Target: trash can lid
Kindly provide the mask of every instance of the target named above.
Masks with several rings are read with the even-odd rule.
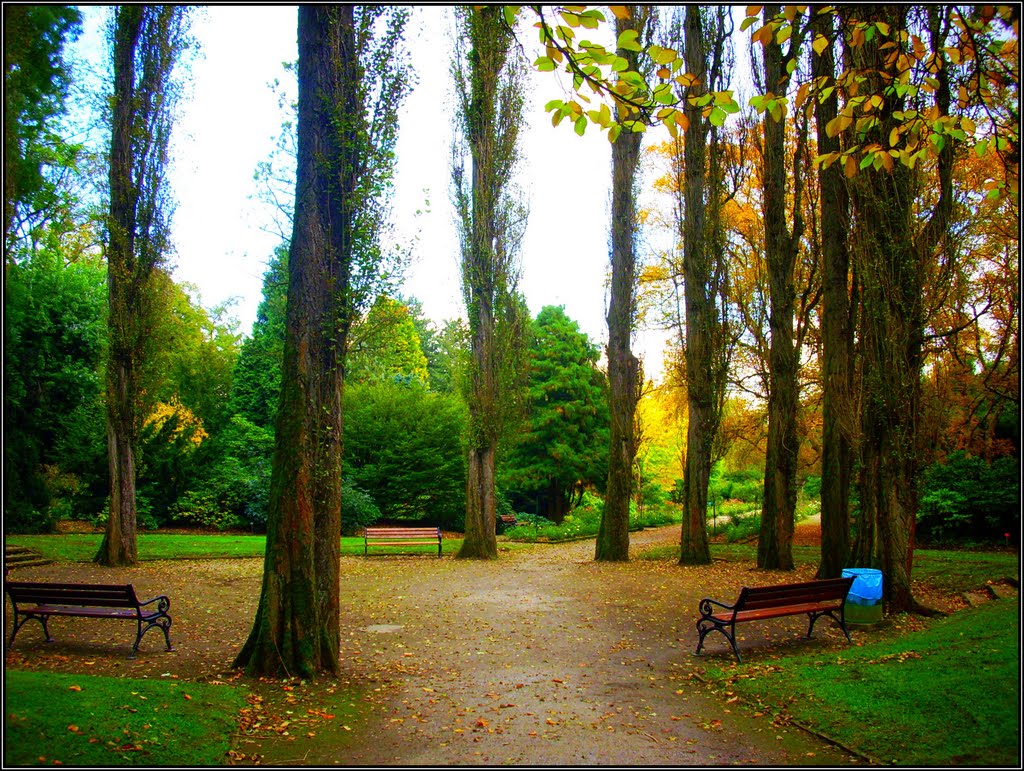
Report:
[[[843,568],[842,573],[843,577],[872,576],[881,574],[881,570],[869,568]]]

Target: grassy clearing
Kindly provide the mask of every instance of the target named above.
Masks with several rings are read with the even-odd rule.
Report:
[[[984,586],[986,582],[1008,577],[1019,577],[1019,556],[1009,552],[926,550],[920,549],[915,551],[913,577],[915,581],[922,581],[940,589],[960,591],[978,588]]]
[[[5,672],[5,722],[4,767],[59,764],[86,767],[129,766],[205,766],[223,764],[245,700],[241,692],[232,687],[162,680],[143,680],[11,670]]]
[[[1019,556],[1009,552],[932,550],[915,549],[913,580],[927,584],[941,590],[958,592],[980,588],[989,582],[996,582],[1007,577],[1019,577]],[[712,559],[730,562],[747,562],[755,564],[757,556],[756,545],[735,543],[711,544]],[[815,546],[793,546],[794,561],[799,566],[817,566],[820,560],[820,548]],[[660,561],[677,561],[679,556],[679,545],[653,547],[640,555],[640,559]]]
[[[1020,732],[1019,601],[1001,600],[930,622],[924,630],[834,653],[795,656],[774,660],[770,666],[744,666],[706,670],[712,680],[760,711],[780,713],[880,762],[914,766],[970,765],[984,767],[1018,765]]]
[[[262,535],[140,533],[138,537],[138,551],[140,560],[262,558],[265,552],[266,538]],[[44,557],[63,562],[92,562],[102,539],[102,534],[60,534],[56,535],[15,535],[4,538],[7,544],[25,546],[38,550]],[[370,555],[399,554],[436,554],[436,545],[392,547],[371,547]],[[341,538],[341,554],[346,555],[363,555],[365,542],[362,537]],[[454,553],[461,546],[461,539],[443,539],[442,546],[444,555]]]

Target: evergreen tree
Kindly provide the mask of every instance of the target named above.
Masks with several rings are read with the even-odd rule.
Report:
[[[277,411],[277,401],[280,393],[281,373],[284,346],[288,259],[286,247],[282,246],[275,253],[264,276],[261,302],[258,309],[251,336],[243,343],[235,368],[230,399],[230,412],[264,429],[272,429]]]
[[[530,502],[536,506],[536,513],[558,523],[578,501],[586,485],[602,485],[607,476],[609,421],[606,377],[596,366],[599,350],[560,307],[549,306],[542,309],[533,324],[533,332],[528,353],[528,417],[505,463],[502,488],[507,490],[514,506],[527,509]]]

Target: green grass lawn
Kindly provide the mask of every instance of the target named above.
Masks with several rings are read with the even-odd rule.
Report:
[[[260,558],[264,557],[266,540],[264,535],[139,533],[138,538],[138,552],[140,561],[172,559],[203,559]],[[61,534],[57,535],[12,535],[5,538],[6,544],[24,546],[38,550],[46,558],[64,562],[89,562],[93,560],[102,539],[102,534]],[[428,544],[421,546],[372,546],[369,555],[404,554],[436,554],[437,546]],[[341,554],[346,555],[363,555],[365,541],[360,537],[341,538]],[[443,554],[455,553],[462,543],[461,539],[443,539],[442,544]]]
[[[728,669],[708,668],[707,673],[716,683],[760,711],[781,713],[869,757],[885,763],[915,766],[1018,766],[1019,760],[1020,720],[1019,601],[1002,599],[929,622],[924,630],[838,652],[795,656],[772,660],[771,666],[739,666]]]
[[[5,723],[4,766],[57,765],[88,767],[129,766],[204,766],[224,764],[230,737],[236,729],[239,710],[245,706],[244,692],[234,687],[161,680],[142,680],[44,672],[6,670],[5,675]]]

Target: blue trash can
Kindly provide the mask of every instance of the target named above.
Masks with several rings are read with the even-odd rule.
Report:
[[[855,624],[874,624],[882,619],[882,600],[883,578],[880,570],[867,568],[845,568],[842,572],[842,577],[853,577],[854,579],[847,596],[844,613],[845,622]]]

